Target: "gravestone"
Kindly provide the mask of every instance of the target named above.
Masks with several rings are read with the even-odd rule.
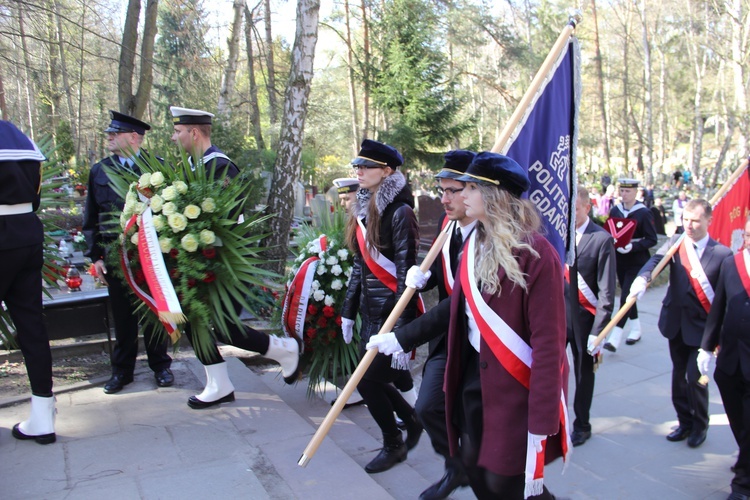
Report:
[[[437,233],[439,220],[444,213],[444,210],[439,198],[434,198],[424,195],[417,196],[417,213],[419,226],[420,242],[420,251],[428,251]]]

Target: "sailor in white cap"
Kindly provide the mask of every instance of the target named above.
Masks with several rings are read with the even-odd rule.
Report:
[[[192,168],[200,158],[208,171],[213,171],[215,178],[227,177],[232,178],[239,174],[239,169],[225,153],[211,143],[211,135],[213,114],[205,111],[193,109],[170,106],[174,130],[171,140],[187,152]]]
[[[356,200],[356,194],[359,189],[359,181],[355,178],[337,178],[332,181],[336,189],[341,206],[345,208],[348,213],[351,204]]]

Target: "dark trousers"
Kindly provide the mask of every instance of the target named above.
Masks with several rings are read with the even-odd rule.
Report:
[[[43,323],[42,284],[43,248],[42,244],[12,249],[0,250],[0,302],[4,302],[17,331],[17,340],[23,355],[31,388],[33,394],[42,397],[52,396],[52,361],[48,335]]]
[[[470,346],[472,352],[467,358],[460,393],[460,397],[456,399],[458,424],[461,432],[461,458],[473,492],[479,500],[524,500],[525,474],[510,476],[499,475],[477,465],[483,430],[481,383],[479,369],[479,354]],[[542,494],[530,498],[549,499],[555,499],[545,486]]]
[[[735,468],[735,474],[731,486],[733,492],[750,495],[750,382],[743,377],[741,370],[738,365],[736,372],[730,375],[717,368],[714,373],[714,379],[720,392],[732,432],[739,447],[739,453]]]
[[[138,317],[135,311],[135,307],[128,292],[129,285],[123,281],[110,275],[107,281],[109,298],[114,320],[116,342],[111,356],[112,374],[133,375],[138,349]],[[149,365],[154,372],[169,368],[171,364],[171,357],[167,354],[168,346],[168,340],[166,334],[162,334],[152,327],[144,327],[142,332]]]
[[[595,382],[594,363],[594,358],[586,352],[580,353],[575,345],[571,345],[573,354],[576,380],[576,387],[574,399],[574,411],[576,417],[572,428],[577,431],[591,431],[590,418],[590,410],[592,403]]]
[[[678,417],[679,425],[694,432],[703,431],[708,427],[708,388],[698,383],[700,375],[696,362],[699,347],[690,346],[685,344],[680,333],[675,338],[669,340],[669,348],[673,366],[672,375],[672,401]]]
[[[403,376],[404,370],[398,370],[391,367],[391,357],[378,353],[360,381],[357,388],[373,418],[380,428],[384,436],[393,436],[400,433],[395,420],[394,411],[404,422],[413,414],[414,410],[404,399],[400,393],[392,384],[398,378]]]
[[[268,335],[241,324],[238,325],[227,321],[227,327],[225,331],[218,332],[217,339],[221,342],[245,350],[264,354],[268,351],[269,345],[269,339]],[[203,365],[211,365],[220,363],[224,361],[213,339],[203,339],[198,344],[189,325],[185,330],[186,335],[196,354],[196,356]],[[238,317],[242,308],[240,304],[233,300],[232,305]]]
[[[429,437],[435,451],[447,459],[450,455],[447,433],[445,405],[445,395],[443,389],[444,378],[447,356],[443,341],[430,356],[423,367],[423,376],[415,409],[418,417]]]
[[[626,266],[617,266],[617,275],[621,290],[620,309],[626,303],[631,285],[637,276],[641,266],[634,267]],[[634,303],[626,315],[618,322],[617,327],[624,328],[628,319],[637,319],[638,317],[637,303]]]

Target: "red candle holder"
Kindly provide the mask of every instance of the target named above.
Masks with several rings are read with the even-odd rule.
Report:
[[[66,274],[65,282],[68,287],[69,291],[79,291],[82,284],[83,280],[76,266],[70,266]]]

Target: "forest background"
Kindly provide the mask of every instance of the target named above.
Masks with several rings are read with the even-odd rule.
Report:
[[[216,112],[213,141],[243,168],[258,173],[266,170],[273,179],[269,204],[278,212],[288,205],[295,180],[326,190],[333,178],[351,175],[348,164],[363,138],[375,138],[397,146],[406,158],[405,169],[416,188],[432,189],[432,172],[441,166],[442,153],[450,149],[488,150],[493,144],[564,25],[572,7],[584,13],[575,35],[581,40],[583,89],[578,156],[579,176],[588,185],[598,185],[602,176],[632,176],[667,189],[674,171],[689,171],[696,188],[708,191],[720,184],[748,152],[748,93],[750,89],[750,0],[589,0],[575,5],[559,1],[407,0],[67,0],[0,0],[0,112],[36,139],[51,135],[76,182],[85,182],[90,164],[107,155],[105,135],[109,109],[121,110],[153,124],[146,146],[157,154],[172,150],[170,104]],[[288,237],[289,216],[273,231],[279,239]]]

